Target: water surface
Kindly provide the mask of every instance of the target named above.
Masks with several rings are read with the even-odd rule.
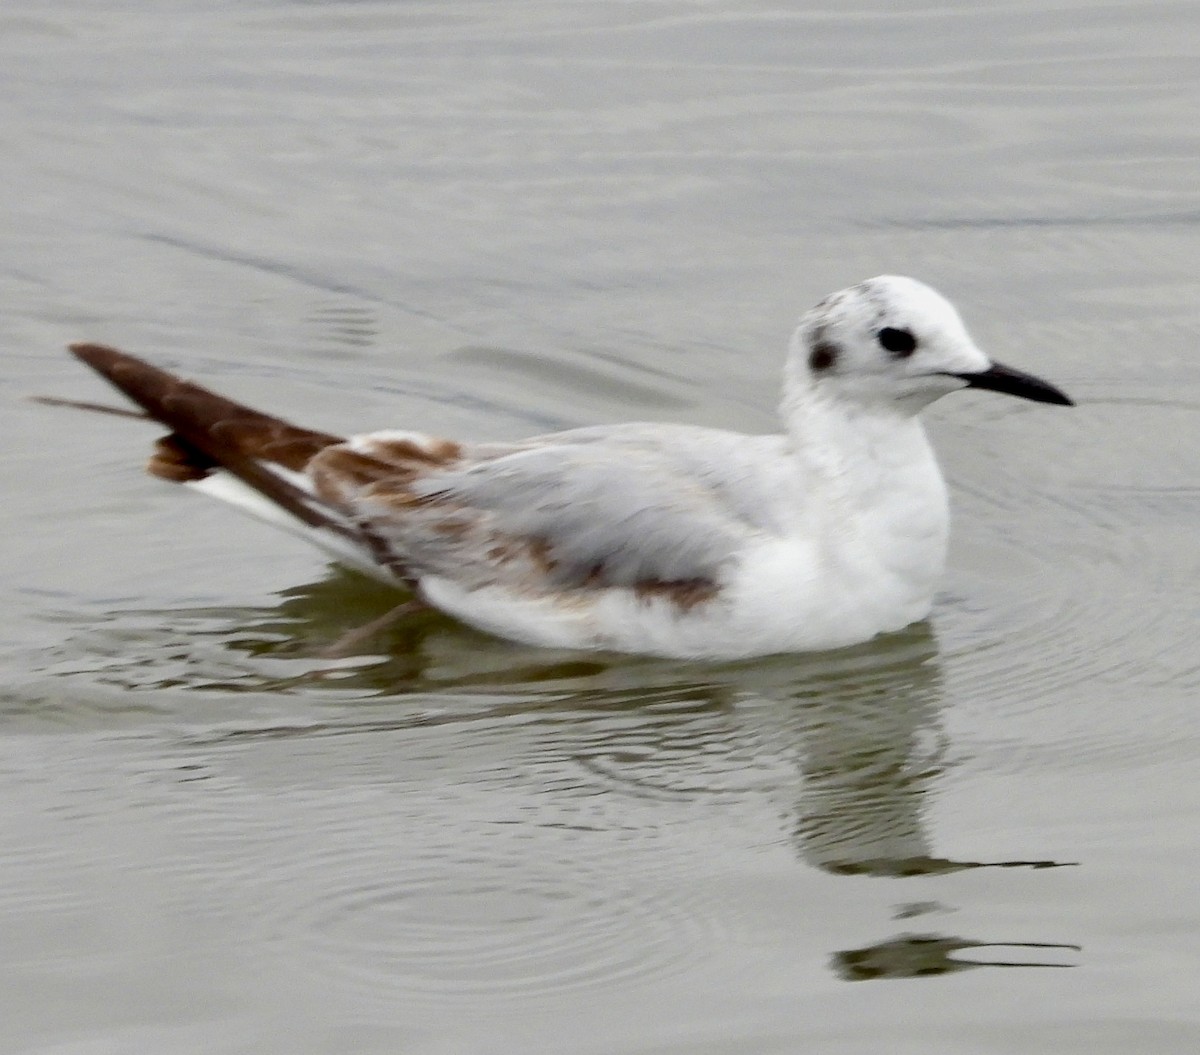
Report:
[[[0,692],[0,1049],[16,1052],[1062,1052],[1195,1052],[1200,731],[1195,529],[1200,511],[1200,300],[1195,293],[1200,15],[1189,3],[806,6],[663,3],[331,3],[38,5],[14,0],[0,14],[3,413]],[[31,391],[95,400],[102,391],[61,349],[78,338],[114,342],[319,429],[400,426],[481,437],[644,417],[771,430],[783,349],[796,314],[832,289],[885,270],[919,275],[956,299],[983,348],[1062,384],[1081,404],[1069,412],[973,393],[944,401],[928,415],[955,501],[952,563],[931,621],[855,650],[717,666],[547,652],[499,643],[434,616],[408,620],[333,661],[327,646],[394,600],[263,528],[139,474],[150,431],[25,403]]]

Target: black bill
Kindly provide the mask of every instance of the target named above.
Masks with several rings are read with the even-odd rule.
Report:
[[[1073,407],[1074,401],[1058,388],[1030,374],[994,362],[988,370],[976,373],[953,374],[971,387],[1004,393],[1035,401]]]

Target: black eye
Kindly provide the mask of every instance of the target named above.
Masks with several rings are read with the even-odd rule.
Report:
[[[896,358],[906,358],[914,352],[917,346],[917,340],[910,330],[904,329],[885,327],[878,332],[877,337],[879,344]]]

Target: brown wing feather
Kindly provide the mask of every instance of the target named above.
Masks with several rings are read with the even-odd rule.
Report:
[[[95,344],[72,344],[70,351],[172,432],[159,441],[147,468],[153,475],[180,483],[201,479],[220,466],[307,524],[345,530],[339,522],[320,512],[320,502],[267,467],[272,464],[294,471],[302,471],[313,457],[326,447],[343,442],[340,437],[299,427],[236,402],[118,350]]]

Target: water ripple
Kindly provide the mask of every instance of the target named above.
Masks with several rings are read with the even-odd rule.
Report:
[[[1192,643],[1196,604],[1189,566],[1195,511],[1200,504],[1200,458],[1187,438],[1186,423],[1200,407],[1153,392],[1087,398],[1074,413],[1068,440],[1066,424],[1027,429],[1018,426],[1024,408],[988,407],[986,429],[996,450],[987,471],[955,486],[961,558],[947,600],[947,660],[959,659],[955,689],[964,699],[1006,714],[1010,747],[1024,737],[1022,721],[1042,723],[1040,742],[1092,763],[1136,756],[1197,733],[1188,700],[1199,684]],[[1128,701],[1148,691],[1159,693],[1164,704],[1132,726]],[[1086,713],[1058,710],[1057,701],[1077,698],[1084,686],[1091,704]],[[1035,443],[1054,453],[1039,458]]]
[[[578,987],[597,988],[624,984],[680,970],[711,937],[715,907],[698,904],[686,890],[656,881],[674,862],[656,861],[620,845],[621,875],[614,875],[609,856],[583,852],[577,840],[559,838],[557,855],[545,830],[538,841],[539,858],[529,861],[525,842],[495,828],[478,832],[489,852],[468,856],[441,848],[400,855],[381,880],[377,853],[338,856],[336,862],[315,860],[308,876],[295,877],[311,895],[306,902],[282,905],[264,925],[268,940],[310,956],[318,973],[353,976],[356,987],[368,986],[385,996],[398,990],[424,999],[486,998],[553,993]]]

